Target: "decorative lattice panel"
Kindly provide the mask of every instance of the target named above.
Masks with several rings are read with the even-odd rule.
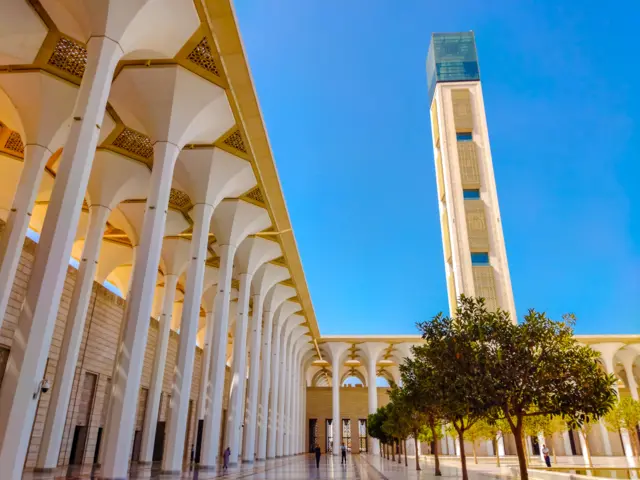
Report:
[[[255,187],[255,188],[246,193],[245,196],[250,199],[254,201],[259,203],[264,204],[265,202],[263,195],[260,188],[259,187]]]
[[[247,153],[246,147],[243,139],[242,135],[239,130],[235,130],[231,135],[224,139],[223,143],[235,149],[244,153]]]
[[[467,89],[457,89],[452,91],[452,100],[455,126],[457,131],[466,130],[473,130],[473,120],[471,102],[470,91]]]
[[[153,155],[153,146],[149,137],[132,129],[126,128],[115,138],[112,144],[114,146],[122,149],[134,155],[147,159],[151,158]]]
[[[24,154],[24,145],[21,139],[20,134],[14,131],[8,137],[4,147],[6,149],[20,154]]]
[[[188,56],[187,59],[216,76],[220,77],[220,72],[211,51],[207,38],[205,36],[191,52]]]
[[[487,251],[489,248],[488,232],[483,203],[479,201],[472,201],[465,201],[466,220],[469,243],[471,250],[480,251]]]
[[[476,186],[480,186],[480,173],[478,164],[477,151],[476,146],[474,142],[457,142],[457,146],[462,184],[463,182],[463,187]]]
[[[52,54],[47,63],[76,77],[83,78],[87,60],[87,51],[85,47],[66,38],[61,37],[56,44]]]
[[[180,209],[185,209],[191,205],[191,201],[189,196],[185,193],[176,189],[172,188],[170,194],[169,203],[174,206]]]
[[[498,306],[493,266],[474,266],[473,269],[474,284],[475,290],[475,296],[484,298],[488,311],[495,311]]]

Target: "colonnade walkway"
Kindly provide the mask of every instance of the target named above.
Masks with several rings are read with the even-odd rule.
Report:
[[[221,472],[194,470],[177,475],[160,474],[160,464],[156,467],[132,465],[129,480],[206,480],[220,478],[232,480],[238,479],[257,480],[297,480],[354,479],[365,480],[436,479],[431,465],[424,465],[424,471],[416,472],[413,462],[407,467],[380,457],[364,455],[348,455],[346,465],[342,465],[339,456],[322,455],[319,468],[316,468],[315,459],[312,455],[303,455],[260,462],[253,465],[244,465]],[[37,473],[29,472],[24,474],[23,480],[69,480],[100,479],[100,471],[86,467],[70,467],[50,473]],[[443,478],[454,478],[461,477],[461,470],[452,466],[442,466]],[[490,480],[506,477],[483,474],[477,472],[468,472],[471,480]]]

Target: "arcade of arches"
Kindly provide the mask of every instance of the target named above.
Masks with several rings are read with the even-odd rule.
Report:
[[[377,379],[399,382],[399,365],[420,337],[328,337],[320,334],[230,0],[158,0],[74,2],[66,0],[3,0],[0,5],[0,466],[3,480],[19,480],[25,471],[54,472],[67,465],[99,465],[101,479],[128,478],[130,465],[158,464],[163,472],[181,472],[193,461],[204,469],[215,468],[224,449],[229,446],[231,466],[306,453],[314,442],[334,451],[344,438],[353,452],[379,453],[379,445],[366,435],[366,416],[389,399]],[[619,376],[621,393],[637,397],[636,376],[640,337],[580,337],[603,353],[603,366]],[[622,451],[618,436],[594,429],[591,445],[596,454],[618,455]],[[573,440],[558,437],[557,446],[579,455]],[[443,439],[444,452],[456,453],[451,439]],[[357,378],[360,385],[343,387],[346,378]],[[514,451],[508,438],[501,449]]]

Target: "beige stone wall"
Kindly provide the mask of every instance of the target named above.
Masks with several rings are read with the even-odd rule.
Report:
[[[103,425],[106,394],[109,387],[124,308],[124,300],[98,284],[94,282],[82,340],[59,458],[59,465],[69,464],[74,431],[79,419],[81,407],[85,408],[82,399],[82,386],[87,372],[97,376],[96,386],[89,405],[88,432],[83,463],[92,464],[94,457],[99,428]],[[26,238],[5,318],[0,329],[0,351],[11,348],[16,324],[25,295],[37,246],[32,240]],[[75,283],[77,270],[69,266],[66,278],[47,363],[45,376],[52,382],[55,376],[70,300]],[[34,467],[40,445],[44,423],[46,417],[50,395],[43,394],[39,400],[26,462],[27,469]],[[165,420],[172,383],[179,340],[179,335],[172,331],[170,339],[163,381],[163,399],[159,420]],[[159,323],[151,318],[141,381],[141,391],[148,390]],[[192,434],[195,424],[195,405],[198,392],[203,351],[197,347],[196,352],[192,386],[190,398],[193,402],[192,414],[187,438],[195,438]],[[144,413],[140,411],[138,417],[143,417]],[[191,449],[190,444],[187,450],[188,455]],[[1,232],[4,225],[0,225]]]
[[[309,419],[317,419],[318,425],[318,432],[317,441],[324,453],[326,449],[326,420],[332,418],[332,387],[307,387],[305,434],[304,440],[305,450],[309,448]],[[351,419],[351,435],[352,453],[359,453],[358,420],[368,418],[368,388],[360,386],[346,387],[340,388],[340,407],[341,419]],[[388,388],[377,388],[378,406],[386,405],[389,401]],[[368,438],[370,450],[372,438]]]

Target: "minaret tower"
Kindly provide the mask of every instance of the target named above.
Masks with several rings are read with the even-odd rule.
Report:
[[[427,58],[427,75],[438,198],[449,303],[451,312],[455,311],[456,299],[461,295],[484,297],[490,309],[500,308],[509,312],[515,321],[515,308],[500,214],[481,85],[475,40],[473,32],[433,34]]]

